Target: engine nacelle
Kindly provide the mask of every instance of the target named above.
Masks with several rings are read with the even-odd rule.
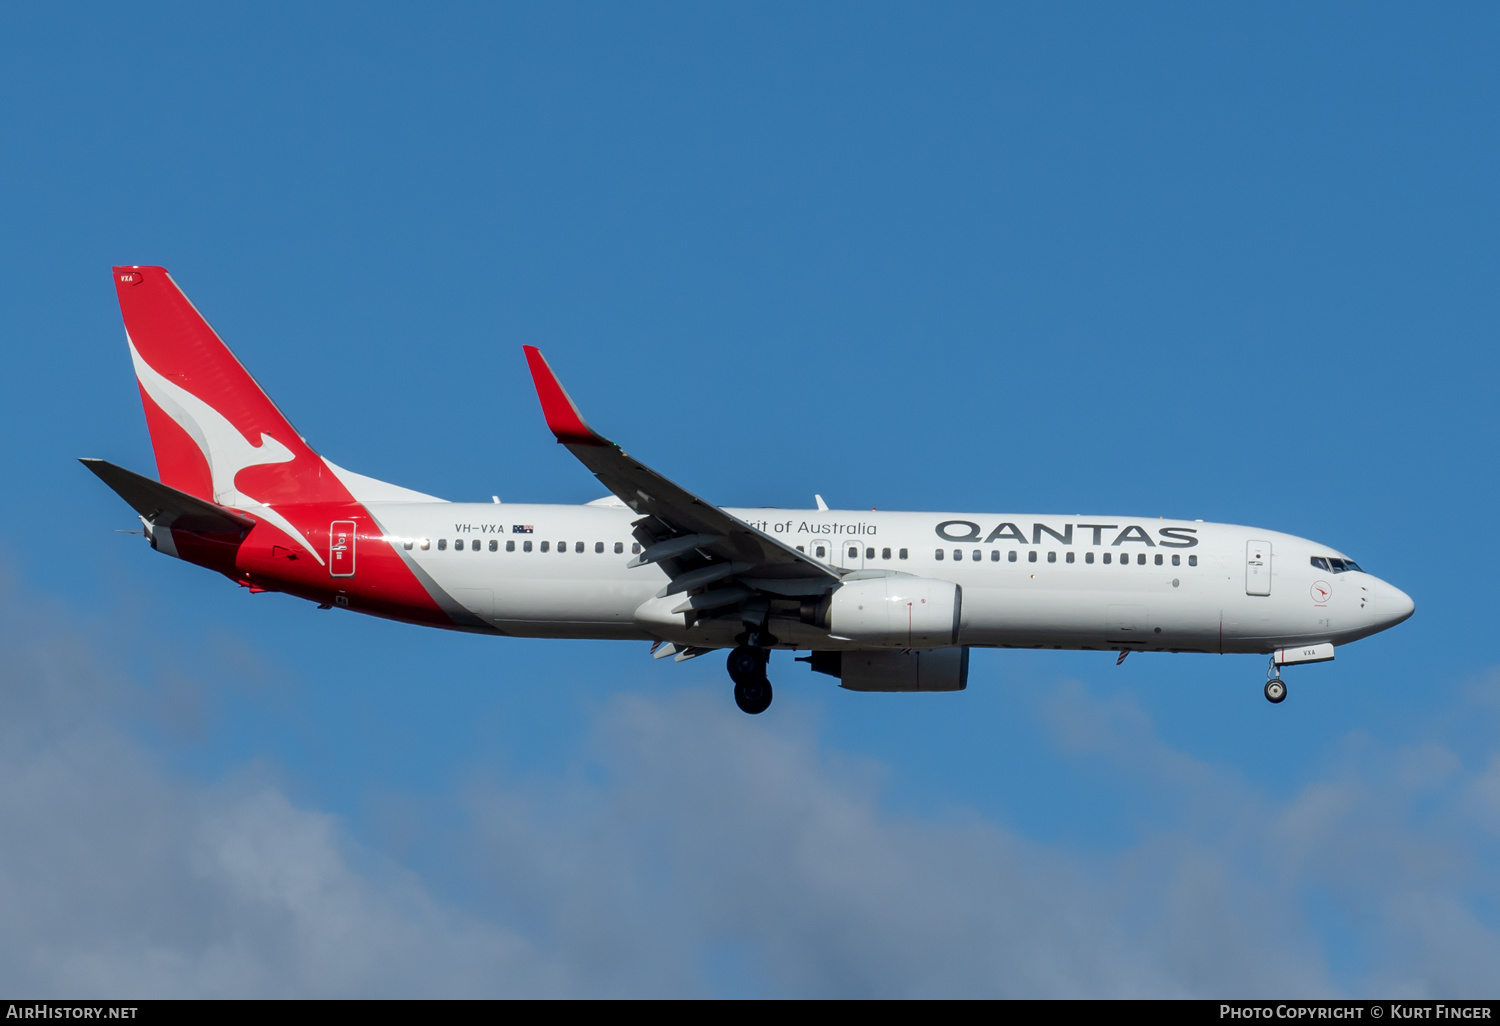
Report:
[[[804,659],[814,671],[839,677],[842,687],[850,690],[876,692],[956,691],[966,688],[970,649],[963,647],[904,651],[870,651],[814,652]]]
[[[889,576],[845,582],[834,591],[828,606],[827,625],[831,635],[867,645],[905,649],[949,647],[958,643],[962,601],[961,588],[952,582],[908,576]]]

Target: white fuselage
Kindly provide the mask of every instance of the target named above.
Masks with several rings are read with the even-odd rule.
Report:
[[[1413,603],[1402,591],[1362,571],[1332,572],[1314,565],[1313,558],[1343,558],[1339,551],[1289,534],[1234,525],[1127,517],[763,509],[726,509],[734,516],[816,559],[841,569],[894,573],[951,581],[962,588],[961,646],[1264,653],[1287,645],[1349,643],[1409,617]],[[720,647],[733,644],[734,623],[674,625],[641,613],[669,578],[655,565],[627,568],[633,549],[632,524],[639,516],[621,505],[542,505],[437,503],[369,503],[388,545],[476,621],[469,628],[530,637],[652,639]],[[852,647],[783,607],[773,609],[769,628],[783,648],[836,649]]]

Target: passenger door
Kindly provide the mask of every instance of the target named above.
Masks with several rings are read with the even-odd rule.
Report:
[[[357,525],[352,521],[343,520],[332,522],[330,526],[329,557],[328,567],[331,577],[337,578],[352,577],[355,572],[355,542],[357,535]]]
[[[838,565],[848,569],[861,569],[863,565],[863,540],[856,539],[845,539],[837,543],[838,549]]]
[[[1247,542],[1246,557],[1246,594],[1253,596],[1269,596],[1271,592],[1271,564],[1272,554],[1271,545],[1268,541],[1252,540]]]
[[[837,565],[834,553],[834,543],[825,538],[814,538],[808,545],[808,555],[816,561],[830,566]]]

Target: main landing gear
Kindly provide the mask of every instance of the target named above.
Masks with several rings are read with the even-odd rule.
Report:
[[[1287,693],[1287,686],[1279,677],[1279,668],[1273,656],[1267,671],[1268,680],[1264,688],[1264,693],[1267,700],[1274,704],[1278,704],[1285,700]]]
[[[769,654],[767,650],[742,644],[731,651],[727,660],[727,668],[734,685],[735,702],[741,710],[748,714],[758,714],[766,710],[772,702],[773,692],[766,674]]]

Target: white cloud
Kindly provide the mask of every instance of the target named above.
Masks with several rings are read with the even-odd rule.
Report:
[[[1095,697],[1084,685],[1059,685],[1039,722],[1072,757],[1100,766],[1109,786],[1150,794],[1166,802],[1125,850],[1088,852],[1030,839],[974,813],[895,814],[882,801],[887,769],[825,749],[812,726],[790,716],[747,718],[725,707],[719,696],[622,697],[604,705],[575,763],[566,773],[517,781],[478,778],[460,798],[468,821],[448,838],[450,875],[422,877],[350,837],[335,817],[294,803],[266,772],[249,766],[230,782],[201,783],[167,769],[147,744],[121,726],[134,701],[128,681],[93,658],[85,639],[11,600],[0,623],[0,988],[12,993],[84,995],[713,994],[727,990],[782,995],[1149,995],[1494,994],[1500,935],[1483,911],[1494,907],[1500,761],[1466,759],[1437,731],[1393,746],[1352,734],[1295,794],[1276,800],[1231,767],[1201,761],[1164,743],[1131,699]],[[1332,916],[1357,939],[1359,969],[1330,970],[1322,919]],[[1482,687],[1455,723],[1497,718]]]
[[[694,951],[727,944],[750,953],[766,992],[811,995],[1125,995],[1327,990],[1316,951],[1276,944],[1277,908],[1246,900],[1235,888],[1242,882],[1215,853],[1169,839],[1116,860],[1085,857],[1029,841],[970,814],[936,820],[896,815],[881,808],[873,770],[830,769],[812,738],[794,731],[784,736],[703,696],[681,695],[665,702],[626,697],[612,704],[590,748],[609,782],[591,787],[480,790],[473,799],[474,818],[497,890],[526,879],[535,913],[568,950],[611,950],[611,962],[590,972],[644,974],[655,950],[692,968]],[[626,932],[603,944],[600,921],[568,916],[572,908],[611,909],[604,928]]]
[[[114,725],[126,710],[129,688],[113,671],[93,659],[84,638],[50,627],[67,619],[34,614],[11,601],[2,608],[0,682],[0,861],[0,990],[10,993],[75,996],[564,993],[571,989],[563,975],[516,933],[435,903],[417,878],[350,843],[330,816],[296,807],[272,785],[253,778],[207,786],[169,774],[144,745]]]

